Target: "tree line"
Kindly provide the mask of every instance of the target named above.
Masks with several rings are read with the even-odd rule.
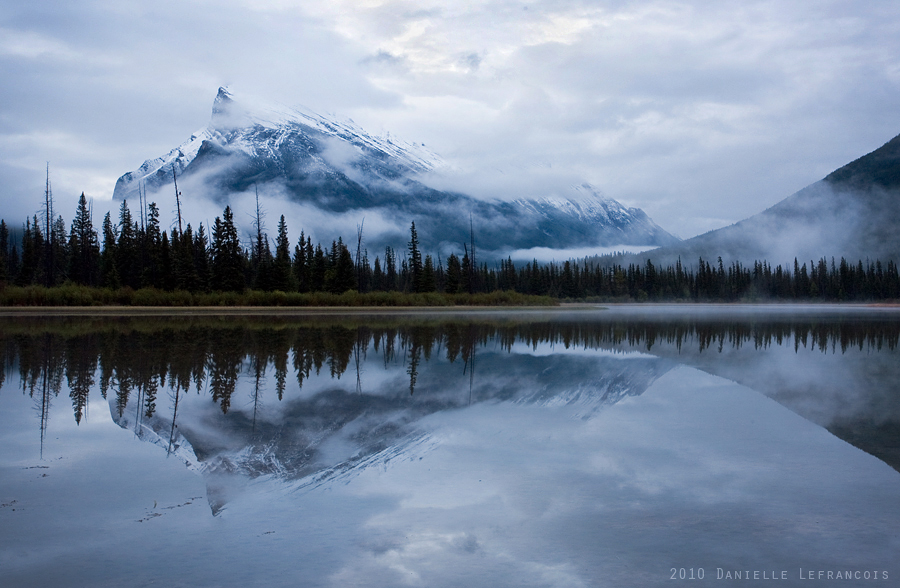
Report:
[[[362,226],[358,227],[355,253],[340,237],[329,245],[315,244],[303,231],[292,248],[284,215],[279,220],[273,249],[257,206],[254,229],[247,246],[242,242],[229,205],[210,227],[181,223],[169,230],[161,229],[158,208],[153,202],[142,206],[137,220],[123,200],[116,220],[107,212],[98,231],[93,226],[90,204],[82,193],[68,231],[61,215],[54,219],[46,211],[41,223],[37,214],[24,222],[20,242],[12,243],[6,220],[0,220],[0,284],[56,286],[70,284],[112,289],[122,288],[196,292],[242,292],[248,289],[270,292],[440,292],[448,294],[505,291],[558,298],[645,301],[681,300],[686,301],[796,300],[856,301],[900,298],[900,279],[896,262],[873,260],[819,259],[784,267],[761,260],[749,266],[735,261],[726,266],[720,256],[714,264],[700,257],[697,264],[658,266],[650,262],[626,265],[583,261],[515,264],[509,257],[494,266],[476,262],[474,243],[463,245],[463,255],[450,254],[446,260],[422,252],[414,221],[410,228],[410,239],[401,253],[389,246],[372,261],[362,243]]]
[[[40,221],[37,213],[23,224],[20,243],[12,242],[6,220],[0,220],[0,284],[58,286],[68,283],[99,288],[150,288],[196,292],[241,292],[247,289],[266,291],[343,293],[349,290],[361,292],[377,291],[471,293],[496,290],[477,286],[474,257],[449,255],[446,269],[429,254],[422,254],[414,222],[410,229],[410,241],[402,256],[390,246],[371,263],[367,249],[363,249],[361,227],[355,256],[341,237],[329,245],[315,244],[303,231],[292,249],[284,216],[279,219],[274,247],[264,229],[259,208],[254,224],[256,231],[246,247],[240,237],[230,206],[226,206],[221,217],[216,217],[211,229],[200,223],[195,230],[190,223],[167,230],[161,229],[158,206],[151,201],[136,220],[125,200],[120,204],[117,222],[107,212],[99,230],[94,229],[89,202],[82,193],[69,231],[61,215],[49,223]]]
[[[752,266],[733,261],[726,266],[720,256],[714,264],[700,257],[696,266],[685,267],[679,258],[674,265],[658,266],[648,259],[642,264],[615,265],[607,266],[596,263],[566,261],[562,264],[539,266],[536,262],[517,269],[509,259],[502,263],[497,279],[501,288],[512,288],[523,293],[550,294],[561,298],[636,301],[712,301],[731,302],[761,300],[826,301],[857,301],[895,299],[900,298],[900,281],[897,264],[889,260],[885,265],[879,260],[851,263],[843,258],[838,262],[821,257],[817,262],[801,263],[795,258],[793,267],[773,266],[767,261],[754,261]]]

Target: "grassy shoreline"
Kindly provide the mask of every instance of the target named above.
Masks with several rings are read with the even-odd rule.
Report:
[[[7,310],[25,308],[87,307],[93,310],[119,307],[140,308],[215,308],[220,309],[231,308],[244,312],[253,308],[286,308],[295,309],[356,307],[372,309],[427,307],[553,307],[559,304],[557,300],[547,296],[525,295],[509,291],[469,294],[378,292],[360,293],[349,291],[342,294],[334,294],[325,292],[303,293],[268,292],[249,290],[242,293],[229,292],[195,293],[184,291],[168,292],[150,288],[135,290],[124,288],[114,290],[72,285],[55,287],[31,286],[24,287],[10,286],[0,289],[0,309]]]
[[[492,309],[568,309],[625,306],[749,306],[836,305],[850,307],[900,307],[900,301],[890,300],[843,302],[815,300],[744,300],[732,302],[714,301],[699,302],[682,300],[643,302],[619,299],[603,300],[560,300],[547,296],[526,295],[510,291],[470,294],[380,292],[360,293],[350,291],[340,294],[322,292],[302,293],[267,292],[251,290],[240,293],[229,292],[193,293],[182,291],[167,292],[150,288],[135,290],[124,288],[114,290],[71,285],[48,288],[43,286],[0,286],[0,315],[44,314],[49,315],[73,314],[94,315],[127,314],[253,314],[340,313],[466,311],[484,311]]]

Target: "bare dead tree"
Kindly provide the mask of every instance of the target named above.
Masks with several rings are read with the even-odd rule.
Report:
[[[177,210],[177,216],[179,237],[183,233],[181,208],[180,199],[181,194],[178,189],[177,184],[177,180],[175,168],[173,163],[173,180],[175,189],[175,193]]]
[[[141,228],[142,233],[146,231],[146,204],[147,206],[146,197],[146,189],[143,180],[140,180],[138,185],[139,195],[140,218]]]
[[[54,271],[55,265],[54,260],[55,246],[55,235],[52,229],[53,217],[53,200],[50,180],[49,177],[49,161],[47,163],[44,211],[45,219],[45,244],[46,254],[45,256],[46,270],[45,280],[48,287],[53,285],[54,281]]]
[[[256,204],[256,217],[255,215],[254,225],[256,229],[256,245],[255,249],[256,263],[257,268],[262,264],[262,257],[264,234],[264,224],[265,212],[261,209],[259,201],[258,187],[255,184]]]
[[[475,250],[474,228],[473,223],[473,217],[470,212],[470,239],[472,255],[471,253],[470,272],[470,292],[473,293],[476,291],[476,286],[477,268]]]

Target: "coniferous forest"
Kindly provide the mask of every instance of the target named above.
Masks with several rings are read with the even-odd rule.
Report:
[[[356,243],[350,246],[341,238],[323,246],[301,232],[296,242],[291,241],[284,215],[279,220],[273,245],[257,208],[254,234],[242,242],[230,206],[208,227],[178,221],[169,231],[161,228],[158,207],[153,203],[142,206],[136,219],[124,200],[115,219],[107,212],[99,228],[94,226],[88,201],[82,193],[68,229],[62,216],[35,215],[23,224],[20,239],[13,240],[5,220],[0,221],[0,300],[4,305],[61,303],[196,304],[198,300],[222,304],[221,299],[184,296],[214,293],[357,294],[377,293],[442,294],[431,298],[415,298],[415,304],[546,304],[550,299],[628,301],[868,301],[900,298],[900,278],[895,261],[830,259],[798,261],[787,267],[759,260],[750,265],[698,259],[663,267],[651,263],[621,265],[582,261],[515,264],[510,258],[492,266],[475,258],[475,238],[463,247],[463,257],[451,253],[446,260],[421,251],[415,223],[411,224],[409,241],[399,251],[389,246],[372,259],[363,245],[362,226],[358,227]],[[231,303],[292,304],[329,304],[331,299],[319,297],[230,298]],[[366,299],[355,296],[353,303],[396,304],[397,296]],[[61,298],[45,294],[61,288],[80,288],[81,296]],[[85,296],[85,289],[118,293],[110,296]],[[135,299],[131,293],[148,290],[156,294]],[[509,296],[471,298],[489,293],[505,293]]]

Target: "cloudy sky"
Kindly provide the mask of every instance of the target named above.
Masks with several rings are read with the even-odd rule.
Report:
[[[453,165],[459,188],[479,196],[512,197],[529,190],[562,191],[576,182],[589,182],[609,196],[647,211],[664,229],[684,238],[735,222],[763,209],[900,134],[900,4],[894,1],[686,1],[338,0],[323,2],[280,0],[137,0],[36,1],[0,0],[0,216],[15,224],[40,208],[48,161],[57,209],[69,221],[82,190],[105,207],[118,176],[172,149],[208,123],[218,86],[352,118],[366,129],[426,144]]]

